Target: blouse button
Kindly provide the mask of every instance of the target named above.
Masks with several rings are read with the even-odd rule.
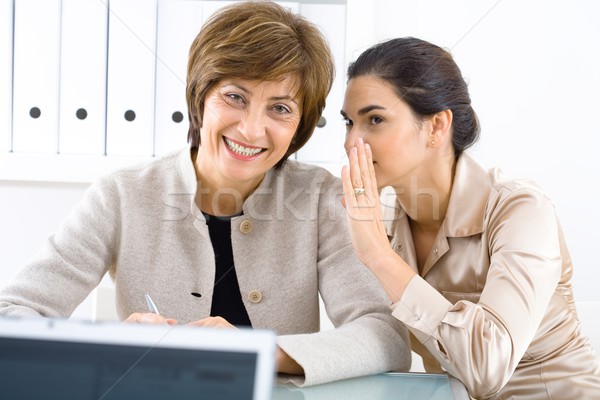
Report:
[[[403,253],[403,245],[401,244],[397,244],[395,247],[396,254],[397,253],[399,254]]]
[[[245,234],[247,234],[251,232],[253,227],[252,224],[253,223],[249,220],[245,220],[241,222],[240,227],[240,231]]]
[[[414,321],[418,321],[420,320],[420,316],[415,314],[412,316],[412,317]]]
[[[434,252],[437,256],[439,250],[438,250],[437,246],[435,249],[434,247]]]
[[[262,299],[262,295],[260,291],[256,290],[252,290],[249,294],[249,298],[250,302],[255,303],[259,303]]]

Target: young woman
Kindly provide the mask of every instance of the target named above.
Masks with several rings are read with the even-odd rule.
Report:
[[[464,152],[479,136],[479,127],[462,74],[449,53],[430,43],[414,38],[400,38],[381,43],[365,51],[348,69],[348,84],[342,113],[347,122],[346,149],[349,155],[349,167],[343,170],[344,199],[354,247],[359,258],[377,277],[392,303],[393,315],[410,329],[412,349],[421,355],[428,372],[447,372],[461,380],[475,399],[600,399],[600,370],[589,342],[582,336],[573,298],[571,279],[573,267],[552,203],[539,188],[527,182],[508,179],[497,169],[486,171]],[[381,212],[379,192],[385,186],[393,187],[396,205],[393,215],[386,216]]]

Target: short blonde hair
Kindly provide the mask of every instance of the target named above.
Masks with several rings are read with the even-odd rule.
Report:
[[[235,77],[243,79],[263,81],[279,81],[288,76],[295,76],[299,79],[296,90],[301,106],[301,118],[295,135],[287,152],[277,166],[281,166],[289,156],[300,149],[311,136],[325,106],[325,102],[334,78],[334,66],[332,54],[323,35],[314,24],[271,1],[250,1],[236,4],[222,8],[206,22],[192,44],[189,55],[186,96],[190,121],[188,140],[193,148],[200,146],[200,131],[206,95],[216,83],[225,78]]]

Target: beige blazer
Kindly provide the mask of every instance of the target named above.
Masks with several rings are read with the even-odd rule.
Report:
[[[410,327],[413,349],[422,356],[427,370],[433,372],[445,370],[462,381],[475,399],[600,399],[600,371],[587,339],[582,336],[574,302],[571,281],[573,269],[565,241],[551,201],[532,183],[506,179],[498,169],[486,171],[465,153],[458,160],[447,214],[421,273],[411,281],[401,299],[393,307],[393,315]],[[397,209],[388,222],[388,233],[393,236],[392,246],[412,267],[417,265],[408,219],[403,210]]]
[[[407,329],[390,314],[389,300],[374,277],[355,257],[347,231],[345,211],[340,204],[341,182],[322,168],[289,161],[279,170],[269,171],[259,187],[243,204],[243,215],[232,219],[231,224],[233,255],[242,298],[254,328],[272,329],[279,334],[279,345],[305,369],[305,379],[295,381],[306,385],[392,370],[406,370],[411,366]],[[164,316],[186,323],[209,316],[215,277],[215,260],[207,225],[194,200],[198,188],[189,149],[144,165],[116,172],[94,184],[54,236],[50,237],[41,253],[20,271],[7,287],[0,291],[0,314],[20,314],[67,317],[108,272],[114,278],[118,311],[121,318],[147,310],[144,298],[145,291],[150,294]],[[339,329],[319,332],[319,292],[322,297],[329,317]]]

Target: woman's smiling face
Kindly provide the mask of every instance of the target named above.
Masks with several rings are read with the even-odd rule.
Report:
[[[287,77],[280,81],[254,81],[235,78],[224,79],[217,83],[208,93],[205,100],[201,132],[201,139],[196,163],[201,176],[212,185],[231,189],[240,188],[256,187],[264,177],[265,173],[279,162],[285,154],[297,130],[301,114],[301,105],[296,95],[299,82],[293,77]]]

